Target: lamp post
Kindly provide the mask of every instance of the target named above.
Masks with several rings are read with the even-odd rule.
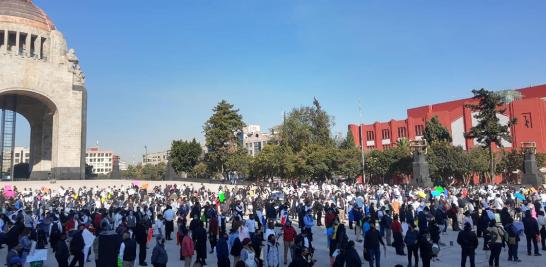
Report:
[[[365,162],[364,144],[363,127],[363,120],[362,109],[360,101],[359,102],[359,109],[360,123],[359,127],[360,133],[361,153],[362,165],[362,183],[365,184],[366,184]]]

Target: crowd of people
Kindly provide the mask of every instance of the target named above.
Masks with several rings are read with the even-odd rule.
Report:
[[[445,187],[423,188],[410,186],[369,185],[325,182],[271,181],[265,183],[234,186],[220,186],[219,190],[212,190],[203,185],[197,187],[180,183],[155,187],[135,183],[124,186],[95,187],[87,186],[51,189],[44,187],[38,190],[5,187],[0,196],[1,209],[0,222],[0,244],[7,247],[6,266],[41,266],[44,260],[36,256],[36,251],[50,250],[60,267],[94,265],[102,267],[166,266],[169,261],[177,261],[186,266],[206,266],[212,256],[220,267],[278,267],[282,266],[299,267],[314,266],[355,267],[368,263],[370,267],[380,267],[387,246],[392,246],[397,255],[407,256],[407,267],[429,266],[439,258],[441,248],[446,245],[441,238],[448,231],[458,231],[457,242],[461,249],[461,267],[469,259],[471,267],[475,267],[475,256],[478,249],[488,250],[490,267],[498,267],[503,247],[508,247],[507,260],[521,263],[518,247],[521,240],[525,240],[528,256],[541,256],[540,250],[546,250],[546,221],[545,217],[546,191],[542,188],[502,186]],[[330,261],[317,263],[314,248],[325,246]],[[179,247],[179,255],[169,255],[165,245],[170,241]],[[317,242],[316,235],[325,235],[327,242]],[[357,243],[362,243],[363,250],[355,248]]]

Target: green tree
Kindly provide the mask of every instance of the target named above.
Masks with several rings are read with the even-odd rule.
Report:
[[[449,132],[439,121],[437,116],[434,116],[431,120],[427,121],[426,124],[424,132],[424,138],[428,141],[426,142],[430,143],[441,141],[444,141],[451,142],[452,138]]]
[[[244,149],[240,148],[236,152],[228,154],[225,163],[225,171],[230,172],[236,172],[240,176],[248,177],[250,169],[251,156]]]
[[[412,163],[413,161],[408,142],[401,141],[405,139],[402,139],[395,147],[385,150],[386,157],[389,158],[390,165],[387,174],[390,177],[398,176],[400,177],[404,176],[408,176],[412,174]]]
[[[294,174],[295,162],[295,155],[288,147],[275,144],[267,144],[257,156],[253,158],[251,165],[251,173],[254,178],[271,178],[275,177],[284,178],[290,178]]]
[[[205,133],[206,145],[209,151],[207,155],[206,159],[210,167],[225,176],[225,164],[231,154],[238,153],[240,144],[237,134],[241,133],[242,129],[245,125],[240,114],[238,109],[235,109],[233,105],[222,99],[213,109],[213,115],[208,119],[203,128]]]
[[[162,180],[166,172],[166,164],[164,163],[160,163],[156,165],[148,164],[147,164],[142,167],[142,177],[145,179],[156,180]]]
[[[202,153],[202,149],[200,145],[195,138],[191,141],[176,140],[172,142],[171,148],[169,156],[170,162],[174,170],[178,173],[183,172],[188,173],[192,172],[194,168],[199,162]]]
[[[438,179],[444,184],[450,184],[453,180],[464,181],[464,179],[471,171],[469,167],[469,160],[461,146],[455,147],[446,141],[435,141],[430,146],[428,150],[427,160],[430,166],[430,172],[433,180]]]
[[[486,181],[485,177],[489,170],[489,160],[488,151],[481,147],[475,147],[468,152],[467,153],[467,157],[469,158],[469,162],[470,172],[469,177],[467,177],[466,184],[469,184],[474,175],[477,175],[480,179],[480,184]]]
[[[347,132],[346,138],[343,140],[342,141],[339,148],[346,149],[356,148],[356,145],[354,137],[351,131],[349,129]]]
[[[505,179],[510,183],[517,182],[517,176],[516,172],[523,171],[523,156],[521,152],[515,149],[508,151],[501,151],[498,156],[498,164],[496,165],[497,173],[502,173]]]
[[[393,163],[391,158],[383,151],[373,150],[367,154],[366,159],[365,166],[367,174],[369,174],[371,178],[380,178],[382,183],[385,177],[388,173]]]
[[[319,145],[320,144],[311,144],[304,147],[304,149],[297,154],[297,158],[296,171],[301,177],[323,180],[332,178],[333,174],[335,170],[335,165],[337,156],[336,153],[337,149],[335,147]]]
[[[191,174],[193,177],[198,178],[204,178],[208,176],[209,175],[208,171],[208,167],[204,162],[200,162],[194,166],[192,171]]]
[[[490,183],[495,175],[495,160],[493,150],[493,145],[503,148],[502,143],[503,140],[511,142],[510,127],[516,123],[515,119],[510,120],[506,125],[501,124],[497,114],[503,114],[507,111],[503,107],[505,103],[502,97],[494,92],[488,91],[482,88],[482,89],[472,91],[474,95],[473,99],[478,100],[478,104],[470,104],[466,106],[479,113],[473,117],[478,121],[477,125],[473,126],[469,132],[465,134],[467,138],[472,138],[477,140],[483,147],[488,149],[489,155],[489,181]]]
[[[312,107],[304,107],[293,109],[284,119],[283,125],[280,128],[279,143],[290,148],[295,153],[302,151],[304,147],[310,144],[316,144],[326,146],[333,146],[334,142],[331,136],[331,128],[333,124],[333,120],[322,108],[319,102],[315,99]]]

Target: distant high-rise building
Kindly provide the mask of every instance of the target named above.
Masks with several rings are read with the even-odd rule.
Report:
[[[106,175],[112,172],[114,156],[113,152],[110,150],[102,150],[97,147],[88,148],[86,152],[86,164],[93,167],[93,173],[99,175]]]

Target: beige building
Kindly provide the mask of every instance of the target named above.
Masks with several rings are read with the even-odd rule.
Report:
[[[30,0],[0,0],[0,105],[2,109],[14,111],[27,119],[31,128],[29,163],[32,169],[31,178],[46,178],[50,172],[53,177],[61,179],[85,179],[85,162],[84,155],[86,135],[86,97],[85,78],[74,50],[68,48],[62,33],[58,31],[51,19]]]
[[[263,148],[271,139],[273,135],[270,133],[265,133],[261,132],[261,127],[258,125],[249,125],[243,128],[243,132],[239,135],[239,139],[243,147],[251,156],[255,156],[260,153]]]
[[[93,173],[99,175],[106,175],[112,172],[114,155],[111,150],[102,150],[98,148],[88,148],[86,152],[86,164],[93,167]]]
[[[14,165],[16,165],[22,163],[29,163],[30,161],[30,151],[28,148],[22,147],[15,147],[14,154]]]
[[[157,165],[161,163],[165,163],[166,165],[168,162],[170,150],[166,151],[164,151],[151,153],[145,154],[143,156],[143,165],[147,165],[149,164],[153,165]]]

